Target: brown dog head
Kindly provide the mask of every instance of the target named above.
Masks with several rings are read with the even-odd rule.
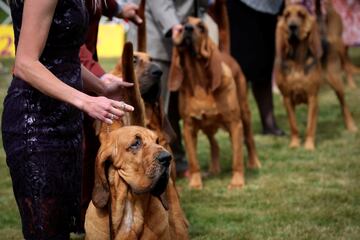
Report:
[[[311,15],[305,7],[300,4],[288,4],[285,9],[283,15],[279,18],[278,22],[276,35],[277,41],[276,45],[278,57],[279,55],[286,56],[290,50],[292,48],[302,43],[307,43],[311,52],[315,57],[320,58],[322,54],[322,48],[321,44],[320,35],[315,17]]]
[[[162,146],[158,142],[158,136],[152,131],[142,127],[132,126],[126,126],[114,131],[110,133],[106,142],[102,143],[97,156],[95,168],[95,183],[92,198],[94,205],[99,208],[105,207],[109,200],[110,188],[107,176],[107,171],[110,165],[122,180],[126,183],[129,189],[135,194],[150,193],[158,197],[164,192],[168,182],[169,176],[169,166],[172,158],[170,153]]]
[[[217,89],[221,83],[222,71],[220,52],[215,44],[208,35],[208,29],[204,22],[201,19],[192,17],[188,17],[184,23],[182,31],[179,31],[178,35],[173,36],[173,44],[174,44],[171,67],[169,73],[168,87],[172,91],[177,91],[180,87],[184,78],[185,67],[188,75],[194,77],[198,77],[210,80],[205,87],[213,91]],[[196,67],[187,64],[183,56],[187,56],[197,61],[201,61],[202,66],[206,67],[207,72],[207,76],[197,76],[197,72],[192,72]]]
[[[161,142],[171,143],[176,137],[176,135],[169,122],[163,110],[163,106],[160,98],[160,93],[161,89],[160,84],[162,73],[161,69],[157,64],[153,62],[151,58],[147,53],[141,52],[134,52],[133,57],[133,63],[134,67],[135,75],[139,83],[140,93],[145,105],[146,119],[146,127],[150,128],[150,129],[155,131],[159,134]],[[123,64],[122,59],[120,59],[112,73],[122,77],[123,68],[122,66]]]
[[[135,73],[139,80],[140,84],[140,88],[141,96],[144,101],[145,105],[146,119],[146,127],[150,129],[155,131],[158,135],[160,139],[160,143],[165,146],[173,141],[177,137],[169,122],[166,115],[163,110],[164,107],[160,95],[161,88],[160,83],[162,72],[160,68],[156,63],[152,62],[150,57],[147,53],[139,52],[135,52],[134,57]]]

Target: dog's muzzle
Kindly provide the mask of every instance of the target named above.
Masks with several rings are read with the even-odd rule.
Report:
[[[160,195],[164,192],[167,186],[169,178],[169,170],[170,162],[172,158],[171,154],[165,151],[163,151],[159,153],[159,154],[156,158],[157,161],[159,162],[163,169],[162,174],[161,174],[153,188],[151,190],[151,194],[155,196],[159,196]]]
[[[289,35],[290,40],[298,40],[299,38],[299,29],[298,25],[294,24],[289,24],[288,29],[290,34]]]

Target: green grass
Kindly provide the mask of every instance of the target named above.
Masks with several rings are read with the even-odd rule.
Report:
[[[185,178],[178,181],[180,191],[182,206],[190,223],[190,239],[286,239],[360,239],[360,156],[360,133],[352,134],[345,130],[337,100],[329,87],[324,86],[320,93],[319,102],[320,108],[319,112],[316,151],[310,153],[302,148],[294,150],[288,148],[288,137],[273,137],[259,135],[261,129],[257,110],[253,98],[250,96],[255,137],[258,151],[263,166],[260,171],[246,171],[246,186],[241,191],[228,191],[227,187],[231,176],[231,157],[230,144],[227,133],[220,131],[217,135],[221,148],[221,156],[222,174],[204,179],[204,189],[200,191],[189,190]],[[2,149],[0,155],[0,239],[21,239],[21,234],[19,217],[11,187],[11,181]],[[355,90],[346,89],[348,103],[357,124],[360,128],[360,88]],[[203,170],[206,171],[209,160],[209,144],[202,133],[199,137],[198,156]],[[275,109],[279,125],[289,134],[289,128],[285,111],[279,95],[275,94]],[[298,108],[297,115],[301,133],[304,133],[306,125],[306,106]],[[2,74],[0,78],[0,98],[3,99],[10,76]],[[353,49],[350,56],[360,66],[360,49]],[[115,59],[103,59],[102,64],[108,71],[115,64]],[[360,77],[356,76],[357,83],[360,87]],[[12,61],[6,61],[4,65],[9,66]]]

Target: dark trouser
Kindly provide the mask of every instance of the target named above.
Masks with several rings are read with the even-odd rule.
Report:
[[[258,107],[263,128],[263,133],[270,133],[277,128],[274,115],[272,88],[272,72],[275,54],[275,30],[278,16],[265,13],[259,12],[247,6],[239,0],[227,0],[231,37],[231,52],[233,56],[238,62],[243,70],[247,80],[250,83],[252,91]]]

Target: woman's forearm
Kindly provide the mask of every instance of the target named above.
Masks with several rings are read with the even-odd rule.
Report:
[[[102,81],[92,73],[85,67],[82,64],[81,69],[81,77],[83,81],[83,85],[85,93],[86,92],[92,92],[100,96],[103,95],[104,95],[104,85]]]

